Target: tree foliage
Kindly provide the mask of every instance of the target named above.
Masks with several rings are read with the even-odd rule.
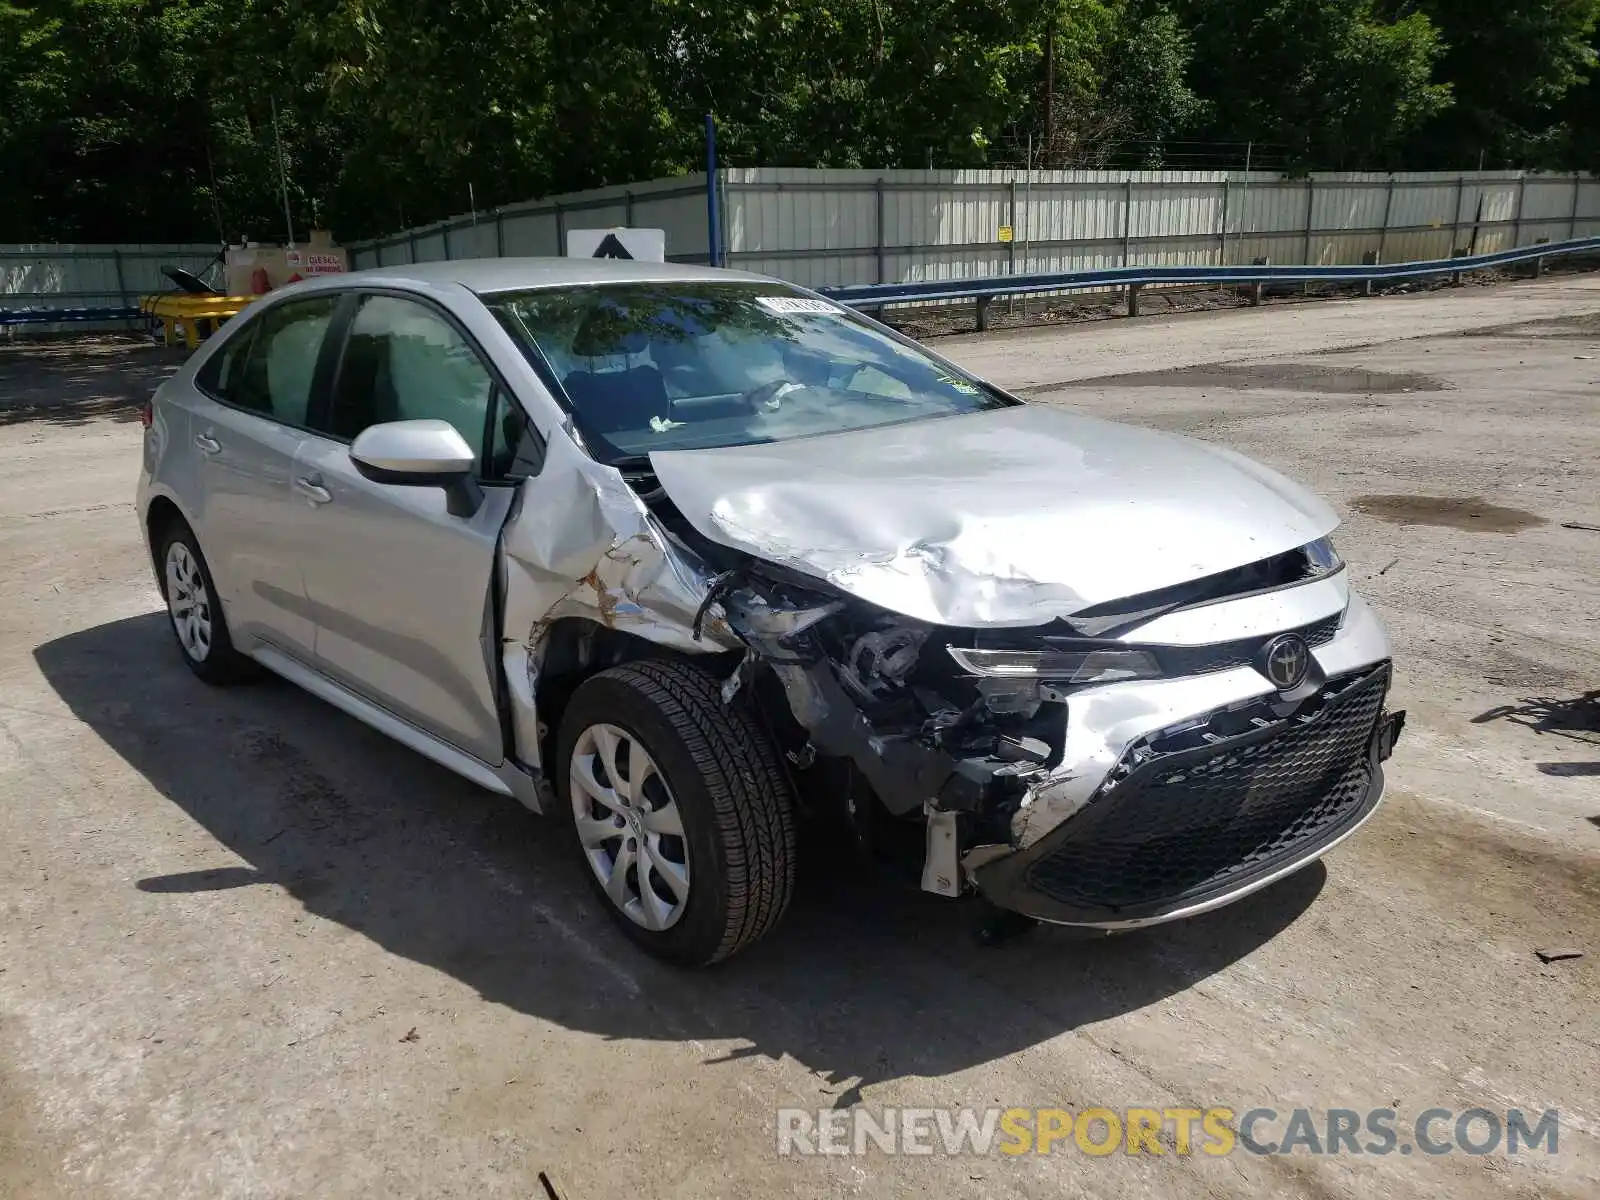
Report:
[[[1595,34],[1600,5],[1596,0],[1425,0],[1417,7],[1436,24],[1446,48],[1440,67],[1445,76],[1454,81],[1454,105],[1425,126],[1408,148],[1412,156],[1432,167],[1476,163],[1481,156],[1492,165],[1559,158],[1576,120],[1587,126],[1592,138],[1600,113],[1590,107],[1585,114],[1567,109],[1564,102],[1593,76],[1597,58]]]
[[[1267,161],[1293,169],[1502,165],[1600,167],[1600,85],[1595,84],[1597,0],[593,0],[581,5],[534,0],[0,0],[0,241],[281,237],[284,178],[296,228],[327,224],[348,239],[541,194],[693,170],[702,163],[702,114],[715,111],[724,159],[737,164],[874,167],[1021,165],[1031,148],[1036,165],[1161,166],[1194,144],[1270,147]]]
[[[1388,149],[1451,103],[1450,84],[1434,81],[1434,67],[1444,48],[1435,27],[1424,14],[1413,12],[1387,20],[1372,0],[1270,0],[1252,5],[1229,0],[1186,0],[1183,8],[1194,29],[1198,47],[1193,84],[1213,104],[1203,125],[1205,136],[1263,142],[1285,148],[1294,165],[1355,168],[1380,165]]]

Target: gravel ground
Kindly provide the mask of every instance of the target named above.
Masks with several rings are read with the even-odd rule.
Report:
[[[950,1196],[1595,1196],[1600,1181],[1600,710],[1600,532],[1600,485],[1600,279],[1567,278],[1481,289],[941,339],[939,349],[1035,399],[1222,441],[1304,480],[1347,514],[1338,544],[1397,640],[1396,700],[1412,714],[1379,816],[1326,862],[1221,913],[1139,934],[1092,941],[1045,928],[992,951],[974,945],[962,906],[808,866],[796,905],[775,937],[721,970],[683,974],[643,959],[595,911],[554,827],[484,794],[283,683],[214,692],[190,678],[169,639],[129,505],[139,457],[134,407],[171,358],[115,340],[0,350],[0,1196],[28,1197],[531,1197],[599,1197]],[[776,1109],[863,1106],[1164,1106],[1398,1109],[1402,1134],[1425,1108],[1562,1110],[1558,1155],[1092,1156],[779,1158]],[[1587,953],[1546,964],[1534,952],[1555,946]]]

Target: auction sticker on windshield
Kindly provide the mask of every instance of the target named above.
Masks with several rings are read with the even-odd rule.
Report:
[[[755,301],[769,311],[780,314],[807,313],[837,314],[841,312],[840,307],[827,301],[802,297],[780,296],[758,296]]]

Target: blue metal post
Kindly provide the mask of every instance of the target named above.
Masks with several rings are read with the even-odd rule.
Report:
[[[708,264],[714,267],[721,267],[720,217],[718,199],[717,175],[716,134],[713,114],[707,113],[705,119],[706,171],[708,244]]]

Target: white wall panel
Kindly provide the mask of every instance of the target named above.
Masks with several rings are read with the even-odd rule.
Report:
[[[1457,245],[1485,252],[1600,231],[1600,180],[1501,172],[1327,173],[1294,180],[1269,172],[1040,170],[896,170],[739,167],[723,171],[723,238],[731,265],[819,286],[1074,270],[1131,264],[1246,264],[1265,256],[1277,263],[1355,263],[1380,250],[1384,261],[1447,257]],[[352,248],[358,265],[406,260],[413,240],[420,259],[469,254],[549,254],[561,251],[559,229],[628,223],[667,229],[669,257],[706,260],[704,175],[556,196],[480,216],[475,229],[468,216]],[[1011,248],[999,238],[1008,225],[1014,240]]]

